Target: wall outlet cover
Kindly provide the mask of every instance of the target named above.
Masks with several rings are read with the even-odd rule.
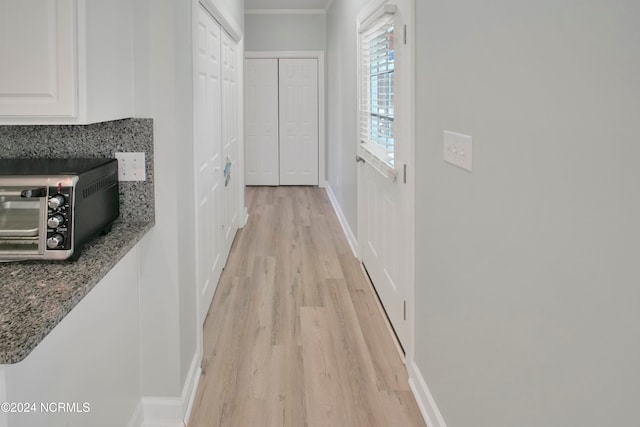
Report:
[[[119,181],[146,181],[145,152],[128,152],[126,153],[115,153],[115,157],[118,161],[118,177]]]
[[[444,130],[444,160],[447,162],[457,166],[470,172],[472,171],[472,138],[471,136]]]

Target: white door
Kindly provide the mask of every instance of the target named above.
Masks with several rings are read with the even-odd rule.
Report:
[[[240,169],[238,155],[239,151],[238,134],[238,80],[237,43],[223,30],[222,35],[222,152],[223,166],[223,201],[220,207],[223,211],[221,216],[222,222],[221,226],[223,243],[222,251],[225,263],[238,227],[239,219],[239,180],[236,171]]]
[[[318,185],[318,80],[317,59],[279,59],[279,125],[280,130],[279,147],[280,169],[280,185]]]
[[[275,186],[279,185],[278,110],[278,59],[245,59],[245,185],[262,185]]]
[[[222,159],[221,82],[220,44],[221,30],[218,24],[200,4],[197,32],[197,76],[195,84],[195,143],[194,150],[196,170],[196,217],[197,277],[201,317],[203,322],[211,303],[222,268],[222,258],[221,254],[222,232],[217,224],[222,199],[220,190],[223,186]]]
[[[369,162],[359,166],[358,187],[358,204],[359,238],[361,250],[361,259],[372,281],[401,345],[408,342],[409,329],[406,315],[407,275],[408,271],[406,237],[407,225],[404,219],[407,215],[406,207],[407,203],[406,187],[401,176],[394,181],[378,172]]]
[[[385,16],[372,26],[374,35],[367,40],[360,39],[359,52],[367,51],[374,56],[359,61],[360,127],[360,142],[357,153],[367,161],[358,163],[358,236],[360,257],[370,277],[391,324],[401,345],[407,350],[411,345],[410,306],[408,302],[412,292],[413,244],[413,175],[406,172],[413,167],[413,112],[411,99],[413,95],[413,77],[411,71],[411,50],[401,37],[395,37],[386,30],[389,19]],[[393,28],[404,28],[399,13],[393,19]],[[399,1],[400,10],[412,10],[405,2]],[[360,16],[372,16],[370,11]],[[390,46],[392,53],[383,51]],[[391,45],[384,43],[389,38]]]

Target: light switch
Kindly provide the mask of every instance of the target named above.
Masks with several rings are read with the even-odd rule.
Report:
[[[444,160],[465,170],[472,171],[472,137],[468,135],[448,131],[444,131]]]
[[[146,181],[145,152],[136,152],[132,153],[126,152],[128,153],[115,153],[115,157],[118,161],[118,181]]]

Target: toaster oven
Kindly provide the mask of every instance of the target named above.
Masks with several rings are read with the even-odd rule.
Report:
[[[98,234],[110,231],[111,225],[119,216],[119,196],[117,159],[0,159],[0,261],[35,259],[54,260],[77,259],[84,244]]]

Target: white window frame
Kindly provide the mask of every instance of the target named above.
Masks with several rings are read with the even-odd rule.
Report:
[[[379,0],[369,4],[357,17],[357,76],[358,98],[358,155],[363,158],[380,173],[391,179],[396,179],[397,174],[396,170],[397,132],[393,129],[394,147],[391,152],[382,145],[370,139],[368,127],[364,124],[371,115],[368,90],[370,82],[367,76],[368,70],[363,69],[365,52],[364,37],[375,26],[385,20],[392,19],[394,31],[394,45],[398,41],[398,27],[395,17],[397,7],[393,1],[385,0]],[[394,110],[397,99],[396,94],[396,81],[398,74],[394,69]]]

